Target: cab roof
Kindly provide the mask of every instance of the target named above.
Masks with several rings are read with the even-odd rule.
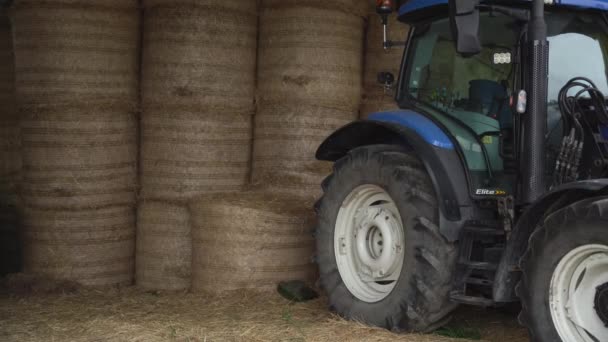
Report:
[[[409,18],[422,18],[448,5],[448,0],[409,0],[399,8],[399,17],[405,21]],[[608,0],[554,0],[554,4],[551,6],[564,7],[571,7],[582,9],[608,11]],[[505,5],[512,4],[521,4],[532,1],[531,0],[509,1],[482,1],[483,2]]]

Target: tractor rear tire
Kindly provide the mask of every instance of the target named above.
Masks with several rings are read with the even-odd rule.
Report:
[[[608,280],[608,213],[608,197],[597,197],[580,201],[550,214],[537,228],[530,238],[528,249],[521,261],[522,278],[516,289],[522,304],[522,310],[519,317],[520,323],[527,328],[532,342],[571,342],[608,341],[608,328],[605,328],[606,321],[602,322],[594,304],[594,295],[597,299],[597,287]],[[570,318],[574,310],[583,314],[584,318],[580,320]],[[576,322],[584,321],[585,330]],[[594,264],[595,260],[600,260],[599,269]],[[602,302],[608,299],[608,295],[604,294]],[[603,315],[607,314],[608,308],[603,308]],[[586,329],[595,332],[590,336]],[[583,297],[590,300],[576,300]]]
[[[449,300],[449,293],[452,287],[452,278],[457,258],[457,248],[439,233],[437,198],[430,178],[424,166],[413,153],[398,146],[388,145],[374,145],[354,149],[334,164],[334,173],[323,182],[324,197],[318,202],[317,255],[321,284],[328,295],[330,308],[343,317],[396,331],[430,332],[449,322],[450,314],[457,305]],[[391,199],[397,211],[393,216],[400,216],[402,235],[402,267],[392,282],[373,281],[371,286],[395,286],[376,300],[362,300],[345,284],[345,277],[350,278],[355,276],[340,271],[336,254],[347,254],[352,252],[342,250],[336,235],[337,220],[348,198],[358,196],[357,189],[375,189]]]

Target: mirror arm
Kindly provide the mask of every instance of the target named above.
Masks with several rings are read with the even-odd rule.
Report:
[[[388,33],[388,15],[386,14],[381,14],[381,23],[383,27],[383,46],[384,50],[388,50],[392,48],[393,47],[399,47],[403,46],[403,47],[407,46],[405,41],[395,41],[389,40]]]

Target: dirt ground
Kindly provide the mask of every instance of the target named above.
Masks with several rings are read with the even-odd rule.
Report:
[[[406,334],[400,335],[354,322],[348,322],[328,312],[324,298],[304,303],[292,303],[273,293],[242,292],[220,297],[214,297],[185,293],[162,293],[144,292],[135,288],[106,290],[70,290],[71,293],[49,294],[0,294],[0,341],[242,341],[384,341],[439,342],[480,340],[496,342],[505,341],[515,342],[528,341],[526,332],[516,324],[515,314],[502,314],[497,311],[473,308],[460,309],[451,324],[438,333],[426,335]],[[438,334],[469,337],[464,339],[447,338]]]

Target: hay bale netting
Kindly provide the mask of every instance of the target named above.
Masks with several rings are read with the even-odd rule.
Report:
[[[192,243],[188,207],[164,202],[146,201],[140,203],[138,209],[136,256],[136,285],[148,290],[186,290],[190,288],[191,281]]]
[[[394,92],[385,92],[383,85],[377,83],[377,76],[379,72],[391,72],[396,78],[399,76],[400,64],[402,59],[404,48],[399,46],[393,47],[386,51],[383,47],[383,30],[380,17],[375,11],[373,7],[369,17],[365,55],[365,61],[363,82],[364,86],[363,95],[363,99],[361,105],[361,117],[366,118],[369,114],[380,111],[399,109],[394,97]],[[389,19],[389,39],[396,41],[405,41],[407,38],[409,27],[403,23],[397,20],[397,14],[392,14]]]
[[[338,3],[308,0],[292,1],[263,0],[261,10],[258,58],[258,106],[255,118],[253,164],[253,183],[280,184],[284,178],[281,173],[297,174],[301,172],[310,174],[300,179],[307,181],[299,186],[316,193],[320,182],[326,172],[315,171],[327,169],[319,162],[315,161],[315,152],[321,142],[334,130],[357,118],[361,94],[363,30],[363,16],[368,4],[363,0],[343,0]]]
[[[138,81],[138,60],[139,16],[136,0],[16,0],[13,7],[13,21],[15,30],[16,80],[19,101],[26,104],[43,103],[71,102],[75,99],[102,99],[134,101],[137,97]]]
[[[15,206],[5,205],[0,205],[0,277],[10,273],[15,273],[21,271],[22,265],[22,258],[20,237],[19,218],[18,210]]]
[[[142,193],[143,198],[182,200],[208,192],[241,190],[248,180],[252,134],[252,119],[255,82],[257,22],[257,0],[169,1],[145,1],[143,56],[143,73],[142,94],[143,100],[141,169]]]
[[[14,73],[14,59],[12,41],[12,35],[9,20],[6,14],[0,10],[0,206],[9,205],[15,205],[17,201],[17,190],[21,175],[21,151],[20,149],[21,141],[15,96]]]
[[[137,123],[134,110],[125,104],[102,104],[94,105],[90,104],[76,105],[46,105],[22,107],[22,120],[24,179],[21,194],[25,205],[36,208],[49,209],[86,209],[113,206],[134,206],[136,185],[136,127]]]
[[[127,285],[132,283],[134,267],[134,236],[135,214],[133,208],[125,206],[83,210],[46,210],[25,208],[23,217],[24,235],[24,266],[26,272],[47,275],[57,279],[73,280],[88,286],[100,286],[122,284]]]
[[[315,275],[315,268],[312,262],[314,243],[312,235],[315,219],[309,204],[304,204],[301,200],[259,192],[244,192],[239,194],[221,194],[200,198],[192,201],[190,207],[193,245],[192,282],[192,291],[213,292],[243,289],[256,289],[267,290],[276,288],[277,282],[289,280],[299,280],[312,281]]]

